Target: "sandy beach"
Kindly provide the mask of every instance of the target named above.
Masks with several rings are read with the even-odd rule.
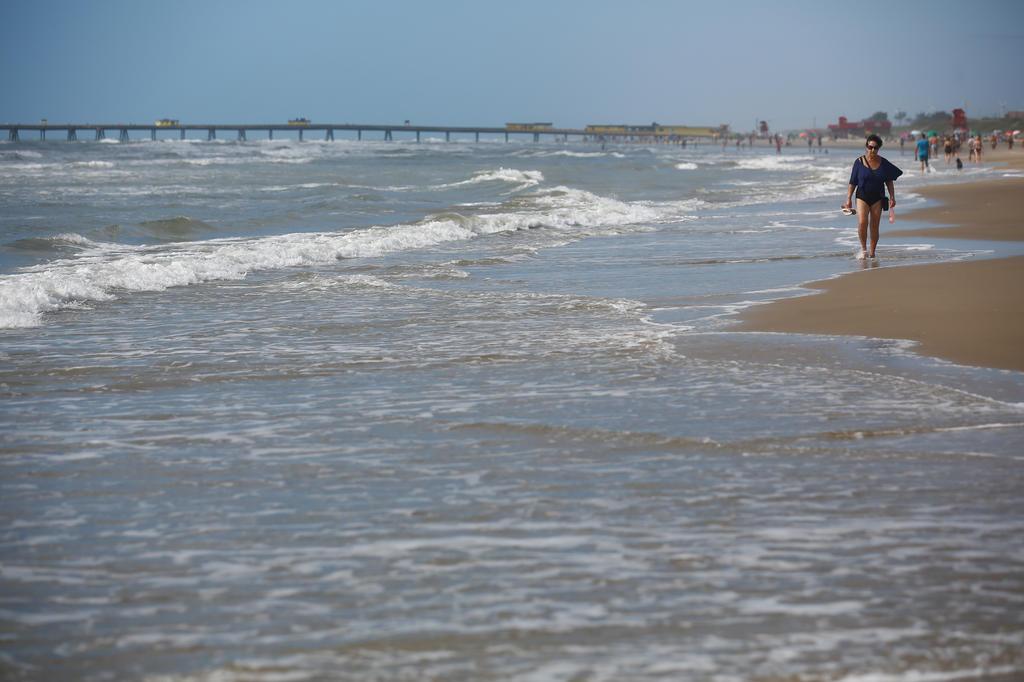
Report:
[[[852,335],[917,341],[916,351],[962,364],[1024,371],[1024,257],[904,267],[878,267],[807,286],[819,294],[778,301],[743,312],[740,330],[796,333]],[[1024,240],[1024,224],[1020,210],[1024,204],[1024,178],[1000,178],[962,185],[936,185],[920,193],[943,204],[902,215],[901,219],[945,224],[949,227],[886,231],[883,220],[882,245],[891,236],[925,236],[988,240]],[[986,151],[985,162],[1003,162],[1014,168],[1024,167],[1024,151]]]

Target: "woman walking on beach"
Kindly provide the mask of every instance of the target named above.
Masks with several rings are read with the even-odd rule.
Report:
[[[857,198],[858,233],[861,249],[858,258],[875,258],[875,253],[880,234],[880,219],[883,211],[895,206],[894,182],[903,172],[878,153],[883,144],[880,136],[872,135],[866,139],[866,154],[860,157],[854,162],[849,182],[847,199],[841,208],[848,209],[852,208],[852,198],[855,190]],[[867,239],[870,226],[870,250]]]

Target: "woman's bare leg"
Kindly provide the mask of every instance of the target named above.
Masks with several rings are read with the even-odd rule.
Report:
[[[861,258],[867,251],[867,243],[868,227],[870,207],[862,200],[858,198],[856,204],[858,223],[858,235],[861,246]]]
[[[882,211],[882,202],[878,202],[874,206],[870,207],[870,248],[867,254],[869,258],[874,258],[876,249],[880,235],[880,223]]]

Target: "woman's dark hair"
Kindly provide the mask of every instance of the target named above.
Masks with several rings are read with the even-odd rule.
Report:
[[[866,139],[866,144],[872,141],[876,143],[880,150],[883,145],[883,141],[879,136],[875,134],[870,134]]]

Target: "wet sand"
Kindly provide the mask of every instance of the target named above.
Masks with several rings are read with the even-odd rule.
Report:
[[[962,364],[1024,371],[1024,257],[902,267],[878,267],[807,286],[822,293],[779,301],[747,310],[741,316],[740,330],[837,335],[852,335],[916,341],[915,351]],[[883,224],[882,245],[887,237],[910,235],[992,240],[1024,240],[1024,178],[1000,178],[962,185],[929,187],[920,193],[943,202],[941,206],[905,214],[901,219],[946,223],[951,227],[886,232]],[[987,155],[985,161],[1006,160],[1013,167],[1024,167],[1024,150]]]
[[[906,219],[925,221],[949,226],[920,229],[902,229],[885,232],[883,236],[922,236],[946,238],[1009,241],[1024,241],[1024,178],[1003,178],[961,185],[945,185],[922,189],[917,192],[927,198],[942,201],[942,205],[923,209],[907,213]]]

